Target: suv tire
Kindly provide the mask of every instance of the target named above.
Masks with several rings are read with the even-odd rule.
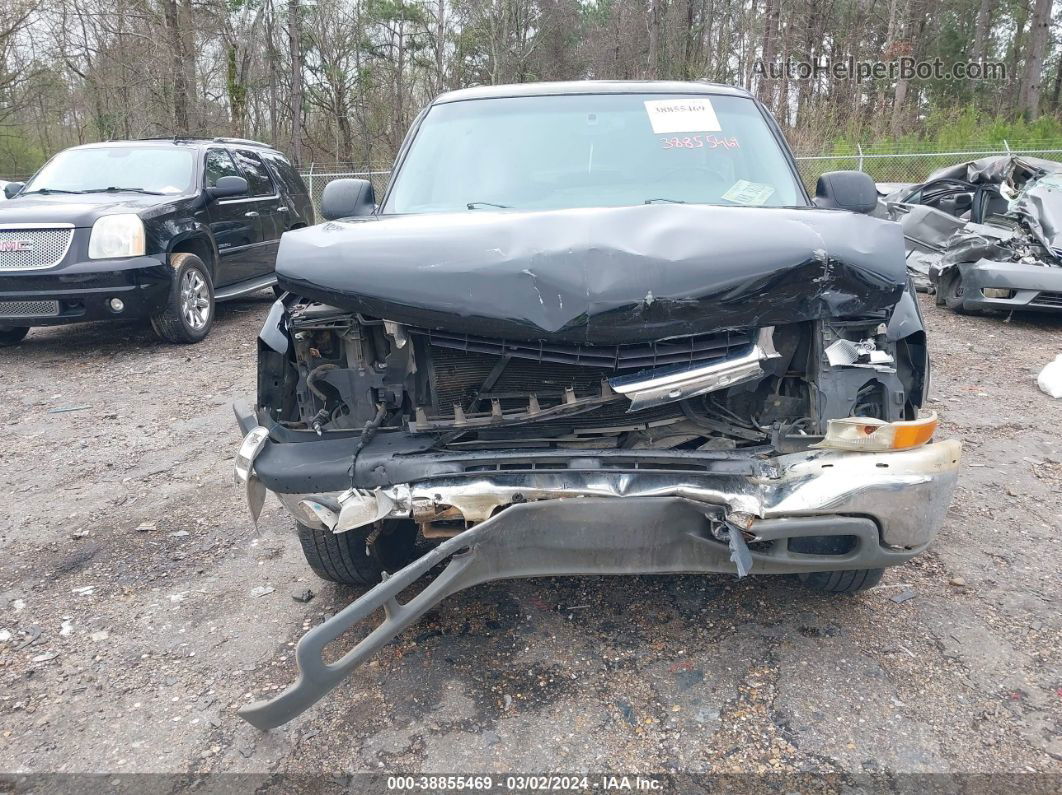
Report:
[[[214,291],[211,276],[203,261],[196,255],[189,253],[176,253],[169,256],[172,272],[172,284],[165,308],[151,319],[152,327],[161,338],[172,343],[183,344],[198,343],[207,336],[213,324],[215,313]]]
[[[393,573],[413,560],[417,526],[410,520],[384,520],[382,530],[367,549],[367,541],[374,528],[370,526],[339,533],[315,529],[296,521],[296,529],[307,563],[318,577],[341,584],[356,586],[371,586],[381,582],[381,571]]]
[[[869,569],[847,570],[802,573],[797,576],[805,587],[828,593],[841,594],[851,594],[872,588],[881,581],[884,568]]]
[[[6,347],[16,345],[24,339],[29,331],[29,327],[10,327],[0,326],[0,347]]]

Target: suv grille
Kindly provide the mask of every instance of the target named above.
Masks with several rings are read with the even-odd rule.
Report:
[[[608,399],[606,380],[618,374],[627,375],[655,370],[701,366],[746,352],[753,343],[755,331],[746,329],[616,346],[594,346],[547,342],[530,342],[477,337],[412,328],[408,331],[427,344],[431,369],[432,405],[422,404],[423,417],[417,423],[469,421],[482,423],[483,416],[493,413],[514,414],[550,410],[579,400],[587,401],[587,407],[561,417],[547,417],[534,420],[532,433],[548,435],[594,429],[601,433],[615,431],[615,427],[652,423],[682,414],[679,406],[670,405],[639,411],[635,418],[628,415],[629,400]],[[514,432],[480,424],[480,435],[512,436]]]
[[[14,228],[0,229],[0,271],[18,271],[48,268],[58,264],[64,257],[70,245],[73,234],[73,228]]]
[[[411,333],[425,335],[432,346],[471,353],[479,353],[529,360],[541,363],[554,363],[601,369],[608,373],[635,370],[651,370],[659,367],[681,365],[702,365],[731,356],[748,348],[753,343],[753,332],[747,329],[615,346],[596,346],[483,338],[437,331],[410,329]]]

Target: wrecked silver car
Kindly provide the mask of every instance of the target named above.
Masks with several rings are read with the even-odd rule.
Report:
[[[932,442],[936,416],[920,416],[929,381],[926,334],[906,273],[900,226],[868,215],[877,202],[873,182],[858,171],[823,175],[813,202],[800,183],[790,151],[766,110],[745,91],[707,84],[582,82],[469,89],[441,96],[417,119],[399,155],[391,184],[378,205],[369,182],[343,179],[329,184],[322,207],[327,223],[284,235],[276,269],[286,295],[273,306],[259,339],[258,405],[235,407],[244,438],[235,471],[256,518],[269,491],[288,507],[310,566],[325,579],[373,588],[302,638],[298,647],[299,681],[275,698],[246,707],[240,715],[261,729],[279,725],[308,708],[378,649],[448,594],[490,580],[516,577],[717,572],[796,575],[807,586],[840,594],[873,586],[883,571],[927,549],[951,499],[961,449],[957,440]],[[323,648],[380,608],[384,621],[335,662],[324,662]],[[397,601],[403,590],[442,563],[446,567],[407,602]]]
[[[884,198],[882,215],[899,221],[904,231],[909,271],[918,288],[935,291],[936,303],[958,312],[987,309],[1003,310],[1062,311],[1062,163],[1030,157],[1012,156],[985,158],[941,169],[920,185],[897,186]]]

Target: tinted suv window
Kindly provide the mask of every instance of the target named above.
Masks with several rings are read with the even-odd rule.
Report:
[[[226,176],[242,176],[236,166],[228,152],[222,149],[209,149],[205,159],[206,170],[206,187],[215,187],[220,178]]]
[[[234,150],[234,156],[243,170],[249,182],[252,195],[271,195],[275,192],[272,181],[266,168],[257,154],[244,150]]]
[[[280,154],[275,152],[263,152],[263,157],[272,166],[275,173],[283,184],[284,188],[290,193],[296,195],[303,195],[307,193],[305,185],[293,166]]]

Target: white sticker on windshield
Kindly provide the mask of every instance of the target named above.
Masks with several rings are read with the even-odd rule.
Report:
[[[654,134],[664,134],[686,132],[720,132],[721,128],[713,107],[708,97],[665,100],[648,100],[644,103]]]
[[[723,199],[742,205],[755,206],[762,206],[776,190],[770,185],[739,180],[722,195]]]

